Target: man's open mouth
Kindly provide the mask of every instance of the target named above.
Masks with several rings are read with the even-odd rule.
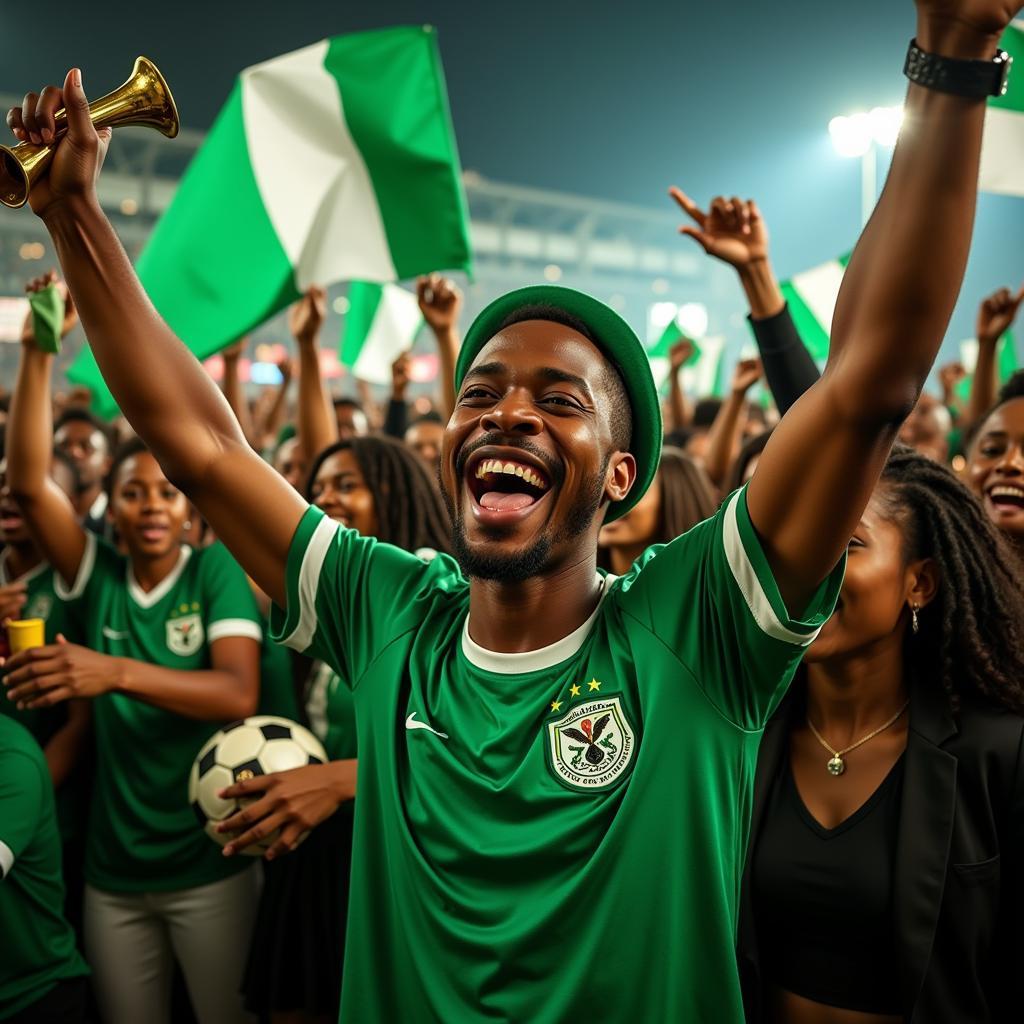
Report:
[[[486,455],[472,459],[466,470],[467,484],[474,499],[481,508],[493,512],[517,512],[530,507],[540,500],[552,487],[545,472],[532,463],[524,460]]]
[[[1016,485],[996,485],[988,490],[987,495],[992,504],[999,510],[1024,510],[1024,488]]]

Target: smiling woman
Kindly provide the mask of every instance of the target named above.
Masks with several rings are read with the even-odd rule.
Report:
[[[980,424],[968,449],[967,479],[972,490],[982,501],[986,511],[997,527],[1004,532],[1024,560],[1024,371],[1017,371],[1000,391],[995,405]]]
[[[49,462],[51,357],[28,341],[24,346],[7,435],[8,487],[41,551],[58,576],[54,589],[84,645],[57,636],[51,644],[12,656],[5,664],[5,699],[27,709],[89,706],[96,735],[96,783],[86,835],[84,937],[104,1019],[145,1020],[161,1001],[162,978],[170,972],[172,954],[180,961],[198,1017],[206,1020],[241,1021],[240,981],[259,880],[252,866],[226,861],[197,829],[186,797],[188,763],[217,724],[244,717],[255,709],[258,692],[259,614],[244,575],[222,544],[194,551],[183,544],[189,504],[141,441],[120,448],[108,478],[108,511],[126,555],[84,529],[67,495],[46,475]]]

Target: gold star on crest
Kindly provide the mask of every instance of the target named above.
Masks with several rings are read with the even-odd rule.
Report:
[[[552,702],[550,706],[552,711],[557,711],[560,709],[562,702],[557,700]]]
[[[602,684],[593,677],[592,680],[588,683],[589,691],[599,691]]]
[[[577,684],[573,684],[570,689],[571,696],[576,697],[580,696],[580,686]]]

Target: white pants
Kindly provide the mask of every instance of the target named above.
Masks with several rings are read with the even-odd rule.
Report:
[[[108,1024],[170,1024],[170,987],[174,958],[180,964],[198,1024],[249,1024],[256,1019],[245,1012],[240,992],[262,880],[257,863],[225,880],[190,889],[152,893],[111,893],[86,886],[84,905],[84,940],[102,1020]]]

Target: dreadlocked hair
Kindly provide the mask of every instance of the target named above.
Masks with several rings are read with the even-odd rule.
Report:
[[[310,500],[313,484],[324,462],[333,455],[344,450],[352,451],[373,498],[379,528],[378,539],[411,552],[424,548],[446,553],[452,552],[450,520],[437,487],[419,458],[402,443],[391,438],[378,436],[357,436],[328,446],[318,454],[311,467],[306,488],[306,497]]]
[[[883,509],[901,525],[904,535],[904,552],[907,562],[930,558],[941,575],[935,599],[919,614],[920,633],[908,633],[908,655],[919,678],[940,680],[956,714],[962,697],[968,694],[1015,712],[1024,712],[1024,589],[1020,565],[980,504],[949,468],[898,444],[886,464],[876,495]]]

